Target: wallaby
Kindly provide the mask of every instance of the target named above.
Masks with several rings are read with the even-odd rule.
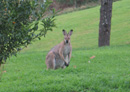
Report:
[[[71,31],[67,34],[68,33],[64,30],[63,29],[64,40],[59,44],[52,48],[49,52],[46,57],[46,59],[47,71],[48,69],[52,69],[65,68],[67,66],[68,68],[70,61],[72,52],[72,48],[70,40],[70,36],[72,35],[73,30],[69,30]]]

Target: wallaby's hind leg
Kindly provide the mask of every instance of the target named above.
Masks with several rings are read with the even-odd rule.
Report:
[[[49,69],[55,69],[55,56],[52,51],[51,53],[50,51],[50,54],[49,52],[46,58],[47,71]]]

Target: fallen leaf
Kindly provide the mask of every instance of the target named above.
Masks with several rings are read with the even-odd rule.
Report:
[[[94,57],[96,56],[92,56],[92,57],[89,58],[91,59],[96,58]]]
[[[3,71],[3,73],[6,73],[6,71]]]
[[[72,66],[75,68],[76,68],[76,65]]]

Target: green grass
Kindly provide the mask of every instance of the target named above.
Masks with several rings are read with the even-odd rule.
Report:
[[[6,70],[6,73],[3,73],[2,78],[0,82],[0,92],[130,92],[130,29],[130,5],[129,7],[130,0],[124,0],[113,3],[113,7],[112,19],[111,42],[111,46],[98,48],[98,42],[99,12],[100,6],[89,9],[74,12],[57,16],[56,19],[57,28],[55,28],[53,32],[48,32],[45,38],[42,38],[42,40],[34,42],[29,47],[25,49],[15,57],[14,56],[7,60],[7,62],[4,66],[4,70]],[[68,32],[70,29],[74,29],[74,31],[71,39],[73,50],[71,62],[69,67],[65,69],[51,70],[46,71],[45,57],[49,49],[63,40],[62,29],[66,29]],[[97,56],[93,59],[89,59],[92,55]]]

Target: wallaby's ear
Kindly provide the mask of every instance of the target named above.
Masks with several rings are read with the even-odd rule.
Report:
[[[71,36],[73,32],[73,30],[70,30],[70,32],[68,34]]]
[[[63,30],[63,35],[67,35],[67,33],[63,28],[62,32]]]

